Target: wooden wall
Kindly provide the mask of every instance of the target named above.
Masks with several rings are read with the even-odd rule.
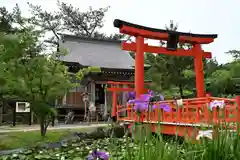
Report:
[[[84,108],[84,106],[82,94],[84,91],[84,86],[81,86],[74,88],[71,90],[64,96],[58,99],[56,103],[57,103],[57,106],[63,108]]]
[[[78,107],[84,107],[84,105],[82,95],[83,92],[68,92],[66,96],[66,104],[71,106]]]

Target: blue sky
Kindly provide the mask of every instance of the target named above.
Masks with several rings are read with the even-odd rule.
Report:
[[[165,24],[169,24],[170,19],[179,24],[179,31],[203,34],[207,33],[212,34],[218,34],[219,37],[215,40],[215,42],[207,46],[203,46],[204,50],[211,51],[220,63],[225,63],[230,61],[231,57],[225,54],[228,50],[235,49],[240,49],[240,43],[238,39],[240,35],[240,24],[239,22],[240,12],[239,8],[240,4],[239,0],[173,0],[118,0],[61,0],[64,2],[70,3],[76,7],[80,8],[83,11],[87,10],[90,5],[95,8],[111,6],[105,18],[105,27],[100,31],[107,33],[117,33],[118,31],[112,24],[113,20],[117,18],[130,22],[157,28],[164,28]],[[29,15],[27,2],[42,5],[46,10],[52,11],[57,9],[56,0],[1,0],[1,5],[6,6],[8,9],[12,9],[17,2],[25,15]]]

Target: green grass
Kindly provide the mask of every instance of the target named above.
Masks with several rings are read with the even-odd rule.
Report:
[[[40,131],[36,131],[20,132],[12,132],[1,134],[0,135],[0,150],[12,149],[26,147],[33,147],[40,144],[47,142],[57,142],[64,138],[68,137],[69,136],[74,132],[88,132],[93,130],[93,128],[84,128],[80,129],[65,129],[51,130],[47,131],[47,133],[46,137],[42,138],[40,134]]]

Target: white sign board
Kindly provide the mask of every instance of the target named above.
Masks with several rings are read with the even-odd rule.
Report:
[[[16,102],[16,112],[30,112],[30,104],[27,102]]]

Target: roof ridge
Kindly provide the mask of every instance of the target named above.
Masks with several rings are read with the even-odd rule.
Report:
[[[61,33],[56,33],[58,34],[62,36],[63,36],[63,42],[65,37],[69,37],[78,39],[82,40],[95,41],[105,42],[116,43],[118,44],[124,41],[120,40],[106,39],[101,38],[91,37],[83,36],[73,35]]]

